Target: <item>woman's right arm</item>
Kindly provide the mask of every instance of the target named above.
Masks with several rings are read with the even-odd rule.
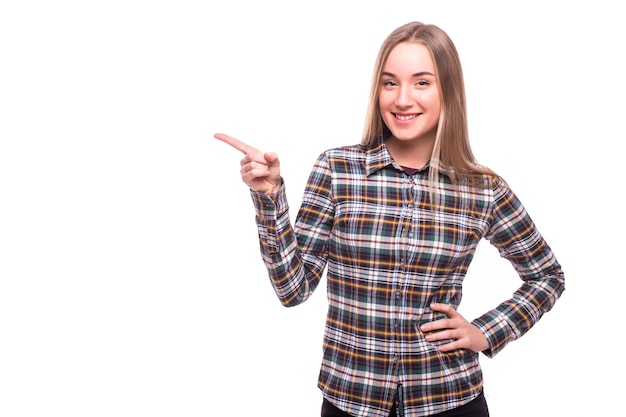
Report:
[[[222,133],[216,133],[213,137],[230,145],[244,154],[244,156],[240,163],[241,167],[240,172],[243,180],[251,190],[269,195],[275,194],[280,187],[281,183],[280,170],[280,163],[276,154],[272,152],[264,153],[257,149],[237,139]]]

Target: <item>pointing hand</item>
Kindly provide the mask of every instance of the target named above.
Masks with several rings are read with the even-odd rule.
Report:
[[[278,191],[281,185],[280,168],[279,160],[276,154],[272,152],[264,153],[257,149],[237,139],[222,133],[215,133],[215,138],[228,144],[241,152],[245,155],[240,163],[241,167],[240,171],[243,181],[251,190],[264,193],[270,195]]]

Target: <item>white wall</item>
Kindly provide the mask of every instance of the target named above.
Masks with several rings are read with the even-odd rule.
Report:
[[[624,30],[616,2],[381,1],[377,2],[138,1],[79,2],[7,1],[0,6],[0,406],[1,416],[208,416],[227,415],[318,416],[322,397],[316,387],[325,307],[324,284],[308,303],[292,309],[282,308],[273,293],[259,256],[253,210],[248,193],[238,174],[240,154],[212,137],[214,131],[227,133],[280,156],[294,214],[311,164],[324,148],[359,142],[374,58],[384,37],[398,25],[414,20],[437,24],[453,37],[464,63],[473,149],[480,161],[501,173],[515,189],[559,258],[566,273],[567,290],[556,306],[533,330],[493,359],[482,358],[487,396],[493,417],[611,414],[621,406],[620,379],[624,371],[618,309],[624,293],[622,195],[624,178],[618,148],[624,140]],[[480,248],[468,276],[462,312],[472,318],[509,296],[519,283],[512,269],[486,244]]]

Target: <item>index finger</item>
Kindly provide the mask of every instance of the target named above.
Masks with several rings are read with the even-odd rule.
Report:
[[[252,151],[256,151],[256,149],[237,139],[228,135],[221,133],[213,134],[215,138],[228,144],[246,155]]]
[[[450,318],[454,317],[458,314],[456,310],[450,305],[449,304],[437,303],[431,303],[430,308],[431,306],[431,310],[441,312],[445,314]]]

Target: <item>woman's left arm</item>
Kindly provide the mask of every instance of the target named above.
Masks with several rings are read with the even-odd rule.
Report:
[[[498,182],[494,189],[494,204],[492,212],[491,226],[485,238],[496,247],[503,258],[509,260],[522,280],[522,284],[511,297],[492,310],[473,320],[472,324],[479,328],[488,340],[490,347],[482,352],[491,357],[503,349],[506,344],[522,336],[547,312],[551,309],[564,290],[564,273],[552,250],[517,197],[509,187],[502,182]]]

